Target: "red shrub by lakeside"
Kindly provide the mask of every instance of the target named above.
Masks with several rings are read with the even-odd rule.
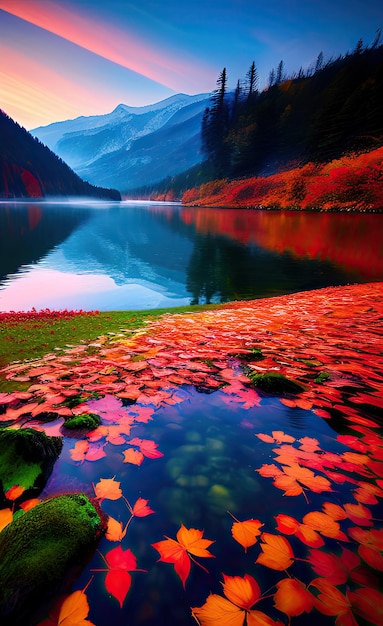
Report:
[[[49,319],[69,319],[73,317],[84,316],[93,316],[98,315],[98,311],[68,310],[51,310],[48,308],[41,310],[37,310],[33,308],[29,311],[20,311],[0,312],[0,323],[9,324],[34,320]]]
[[[383,147],[371,152],[358,155],[345,156],[325,164],[308,163],[300,167],[266,177],[255,177],[246,179],[229,181],[225,179],[207,183],[198,188],[193,188],[185,192],[182,199],[184,205],[220,206],[237,208],[255,207],[285,209],[357,210],[362,211],[383,209]]]

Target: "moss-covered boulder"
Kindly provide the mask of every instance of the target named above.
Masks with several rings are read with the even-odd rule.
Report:
[[[0,535],[0,623],[4,626],[24,626],[35,623],[32,618],[39,607],[43,606],[55,594],[69,591],[72,582],[79,574],[94,550],[105,529],[105,525],[99,512],[87,497],[81,493],[56,497],[41,503],[21,516],[4,528]]]
[[[247,374],[253,385],[265,392],[276,395],[280,394],[289,393],[295,394],[304,391],[305,387],[298,382],[284,376],[284,375],[274,372],[270,372],[259,374],[250,371]]]
[[[101,422],[100,416],[96,414],[84,413],[72,417],[66,420],[64,427],[70,430],[84,430],[88,431],[93,430],[99,426]]]
[[[14,430],[5,428],[0,430],[0,508],[2,508],[1,504],[4,500],[4,494],[12,487],[16,485],[24,487],[24,499],[37,496],[43,488],[52,471],[54,464],[62,451],[63,441],[60,437],[47,437],[45,433],[29,428]]]

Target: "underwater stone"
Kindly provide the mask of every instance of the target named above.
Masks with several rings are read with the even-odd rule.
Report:
[[[30,622],[32,616],[39,606],[50,599],[56,593],[68,592],[74,579],[79,575],[105,529],[105,525],[98,512],[86,496],[81,493],[56,497],[43,502],[19,517],[3,529],[0,535],[0,623],[4,626],[24,626]]]
[[[0,489],[0,506],[2,499],[4,501],[4,495],[12,486],[19,485],[24,487],[25,491],[21,500],[37,496],[43,488],[52,471],[53,467],[61,452],[63,445],[62,437],[48,437],[45,433],[29,428],[14,430],[5,428],[0,430],[0,478],[2,489]]]
[[[216,514],[222,515],[226,515],[228,510],[235,512],[237,508],[237,506],[232,494],[228,488],[220,484],[212,485],[207,494],[207,504],[209,508]]]

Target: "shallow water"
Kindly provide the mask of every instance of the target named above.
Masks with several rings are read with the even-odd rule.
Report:
[[[99,626],[141,624],[149,626],[193,625],[190,607],[203,605],[209,592],[222,594],[222,574],[242,576],[247,572],[256,577],[263,593],[286,575],[253,563],[260,552],[257,544],[246,551],[231,537],[232,515],[240,520],[257,519],[263,523],[262,531],[275,533],[275,515],[281,513],[290,515],[299,520],[310,510],[321,510],[323,502],[348,502],[351,498],[352,483],[337,484],[332,492],[316,493],[309,491],[297,497],[288,497],[272,486],[271,479],[260,476],[256,471],[264,464],[273,463],[274,451],[282,445],[262,442],[256,435],[282,431],[298,440],[304,437],[315,437],[323,451],[341,454],[348,448],[336,440],[337,433],[326,422],[311,411],[286,407],[277,399],[262,393],[260,405],[244,409],[245,404],[220,390],[209,394],[201,393],[190,387],[175,390],[180,403],[156,409],[151,422],[133,427],[131,436],[154,440],[163,454],[161,458],[146,458],[140,467],[124,463],[122,452],[128,445],[105,445],[106,457],[94,462],[75,463],[69,456],[76,440],[66,437],[64,449],[41,498],[60,492],[82,490],[92,496],[91,484],[102,478],[116,477],[126,498],[133,504],[139,496],[147,499],[155,514],[142,518],[134,518],[122,543],[124,551],[129,547],[137,558],[137,566],[148,572],[132,572],[132,585],[122,609],[105,588],[105,573],[92,571],[106,566],[98,552],[75,586],[83,589],[94,575],[87,592],[91,608],[89,619]],[[167,537],[174,537],[182,522],[185,526],[204,530],[204,537],[216,541],[210,548],[215,559],[196,559],[208,569],[207,573],[193,564],[184,590],[170,563],[158,562],[159,554],[151,545]],[[125,503],[120,499],[116,501],[103,500],[102,509],[125,524],[129,516]],[[309,565],[294,563],[294,575],[306,583],[313,579],[313,573]],[[261,600],[258,608],[274,619],[284,619],[274,607],[271,599]],[[294,537],[288,536],[296,557],[304,558],[308,549]],[[310,624],[333,624],[333,618],[316,613],[310,613]],[[119,544],[103,539],[98,550],[104,555]],[[326,538],[326,550],[338,551],[338,541]],[[294,618],[294,623],[307,624],[307,615]],[[137,410],[137,405],[126,406],[127,413]]]

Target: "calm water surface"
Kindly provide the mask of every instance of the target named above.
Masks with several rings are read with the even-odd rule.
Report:
[[[0,203],[0,311],[50,308],[93,309],[106,310],[155,308],[188,304],[248,299],[353,282],[383,280],[383,217],[379,215],[333,214],[185,208],[178,205],[137,202],[105,203],[33,203]]]

